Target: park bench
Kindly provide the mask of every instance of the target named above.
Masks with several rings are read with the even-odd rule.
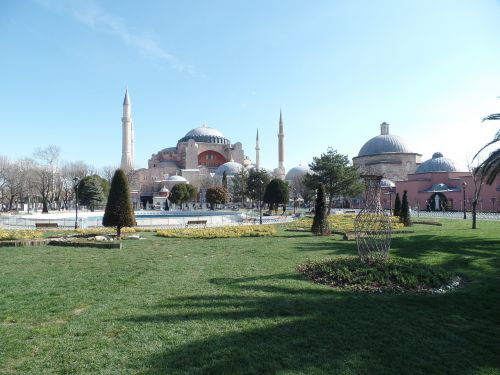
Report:
[[[354,214],[357,212],[354,210],[346,210],[345,209],[344,214]]]
[[[58,228],[58,223],[35,223],[35,225],[36,229],[43,228]]]
[[[207,221],[208,220],[188,220],[186,224],[186,228],[190,226],[201,226],[206,227]]]

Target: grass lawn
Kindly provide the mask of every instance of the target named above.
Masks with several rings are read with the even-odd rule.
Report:
[[[467,282],[464,288],[444,295],[377,295],[338,291],[306,280],[294,270],[301,262],[356,253],[355,242],[342,241],[337,237],[313,237],[306,233],[279,231],[276,237],[202,240],[160,238],[149,232],[145,241],[125,241],[123,250],[50,247],[26,248],[0,248],[0,373],[45,374],[126,374],[438,374],[500,374],[500,256],[500,222],[479,222],[479,230],[470,230],[470,221],[443,221],[444,227],[417,225],[414,234],[396,236],[392,245],[391,255],[416,259],[429,264],[438,264],[463,276]]]

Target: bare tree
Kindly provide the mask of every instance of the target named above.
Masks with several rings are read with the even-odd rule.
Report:
[[[48,213],[49,205],[56,199],[56,180],[57,176],[60,151],[59,146],[51,145],[45,148],[39,148],[35,151],[34,156],[38,161],[38,165],[35,171],[35,186],[41,198],[43,207],[42,210],[43,213]]]
[[[92,175],[95,170],[93,167],[81,161],[74,162],[64,163],[61,168],[61,202],[65,209],[69,209],[69,202],[75,199],[75,186],[77,182],[90,175]]]
[[[102,168],[100,173],[99,174],[102,178],[106,179],[110,184],[114,175],[114,173],[120,168],[117,166],[106,166]]]

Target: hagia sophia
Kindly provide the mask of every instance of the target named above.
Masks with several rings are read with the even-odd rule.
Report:
[[[131,104],[127,89],[123,103],[122,132],[122,151],[121,168],[133,172],[132,197],[135,207],[144,206],[166,199],[169,189],[179,183],[190,183],[201,191],[208,186],[208,181],[221,177],[224,173],[229,177],[233,176],[243,169],[260,168],[259,153],[259,136],[257,130],[255,149],[255,161],[246,155],[241,141],[232,143],[220,130],[205,125],[192,129],[179,139],[175,146],[165,148],[153,154],[148,161],[148,168],[134,169],[134,131],[131,114]],[[381,203],[387,209],[394,206],[395,193],[402,195],[404,190],[408,191],[409,203],[413,208],[421,210],[438,210],[461,211],[464,206],[470,211],[474,185],[474,180],[467,168],[461,166],[439,152],[435,152],[431,159],[422,161],[422,154],[412,150],[403,138],[390,133],[388,123],[384,122],[380,126],[380,134],[368,140],[352,160],[362,174],[374,174],[383,176],[382,184]],[[281,111],[278,126],[278,167],[271,171],[274,176],[292,183],[311,171],[308,167],[300,165],[292,168],[286,173],[284,165],[284,129]],[[498,196],[500,189],[500,177],[491,185],[483,185],[478,206],[479,211],[499,211]]]

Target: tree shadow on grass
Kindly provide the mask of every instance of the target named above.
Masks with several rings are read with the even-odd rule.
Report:
[[[289,372],[307,374],[353,373],[360,374],[419,374],[442,373],[467,374],[482,368],[494,368],[499,365],[494,336],[482,325],[493,323],[486,319],[480,304],[475,309],[464,307],[464,296],[459,293],[438,296],[432,295],[415,295],[385,296],[339,292],[326,287],[314,286],[294,273],[259,277],[211,279],[210,283],[221,289],[219,294],[195,295],[165,299],[144,314],[125,317],[125,321],[140,325],[155,324],[155,331],[170,332],[183,327],[180,344],[168,343],[164,351],[153,354],[142,363],[137,363],[137,371],[152,374],[275,374]],[[204,335],[199,332],[208,329],[213,333]]]
[[[449,236],[421,235],[415,235],[406,237],[393,239],[391,247],[391,254],[393,255],[420,260],[432,258],[434,263],[453,271],[472,272],[479,272],[481,276],[492,276],[497,275],[500,268],[500,240],[475,238],[469,238]],[[485,272],[485,265],[489,265],[491,272]]]

